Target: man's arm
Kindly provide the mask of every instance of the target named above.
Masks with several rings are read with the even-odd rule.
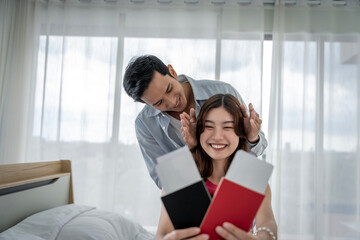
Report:
[[[156,172],[155,169],[156,162],[156,158],[165,154],[166,153],[160,146],[148,130],[147,128],[140,119],[136,119],[135,123],[135,127],[136,135],[142,154],[150,175],[153,180],[160,190],[162,187]]]

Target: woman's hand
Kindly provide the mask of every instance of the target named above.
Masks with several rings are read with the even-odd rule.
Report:
[[[193,228],[190,228],[175,230],[167,234],[163,237],[163,240],[179,240],[183,239],[194,240],[208,240],[209,238],[210,237],[206,234],[196,235],[200,233],[200,228],[196,227],[191,227]]]
[[[188,146],[190,150],[197,146],[198,142],[196,138],[196,117],[194,108],[191,108],[190,111],[190,115],[185,112],[184,111],[181,115],[180,113],[180,120],[182,125],[181,130],[182,135],[184,140]]]
[[[267,239],[271,239],[269,238],[261,238],[260,236],[256,236],[249,232],[247,232],[241,229],[230,223],[226,222],[221,226],[217,226],[215,230],[221,237],[227,240],[254,240]]]

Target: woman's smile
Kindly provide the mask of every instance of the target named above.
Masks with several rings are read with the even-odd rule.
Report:
[[[225,144],[209,144],[210,146],[216,150],[222,150],[226,147],[228,146]]]

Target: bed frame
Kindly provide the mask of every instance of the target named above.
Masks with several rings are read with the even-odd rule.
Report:
[[[0,233],[16,224],[32,214],[55,207],[72,203],[74,202],[72,185],[71,164],[70,160],[59,160],[59,161],[27,163],[23,163],[4,165],[0,165]]]

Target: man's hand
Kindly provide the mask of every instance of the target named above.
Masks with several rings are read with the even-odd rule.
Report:
[[[169,233],[164,236],[163,240],[179,240],[183,239],[194,240],[205,240],[209,239],[209,236],[206,234],[196,235],[200,233],[200,228],[194,227],[193,228],[189,228],[177,230],[175,230]]]
[[[184,140],[188,146],[190,150],[197,146],[198,142],[196,138],[196,116],[194,108],[191,108],[190,111],[190,115],[185,112],[184,111],[181,115],[180,113],[180,120],[182,125],[181,129],[181,133],[183,137]]]
[[[244,126],[247,139],[250,143],[254,143],[258,141],[259,139],[259,134],[261,127],[262,121],[259,117],[259,115],[255,110],[252,104],[250,103],[249,105],[250,117],[247,112],[245,105],[241,104],[240,108],[244,117]]]

